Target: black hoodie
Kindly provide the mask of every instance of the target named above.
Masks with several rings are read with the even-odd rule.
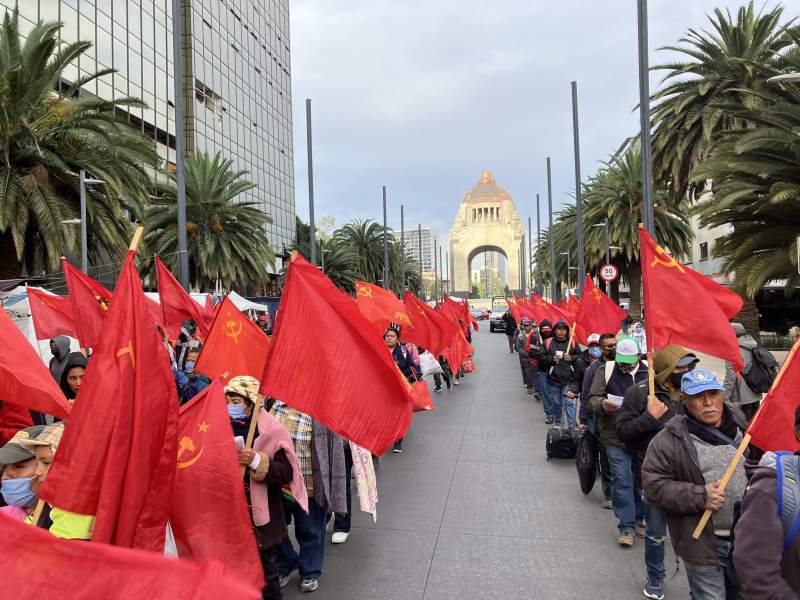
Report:
[[[60,386],[64,394],[67,399],[73,399],[77,396],[70,388],[67,382],[67,378],[70,370],[74,367],[81,367],[86,368],[88,361],[87,357],[83,354],[79,352],[71,352],[67,358],[62,373],[60,381]]]
[[[567,328],[567,335],[561,340],[557,339],[554,333],[552,338],[545,341],[544,345],[539,355],[539,368],[548,373],[548,382],[553,385],[564,386],[575,380],[575,360],[581,353],[574,340],[568,352],[572,360],[561,360],[556,362],[555,358],[557,351],[567,355],[567,348],[569,344],[569,326],[564,320],[558,320],[553,327],[554,332],[556,328],[563,327]]]

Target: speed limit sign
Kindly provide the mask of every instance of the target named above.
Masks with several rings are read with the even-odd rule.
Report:
[[[615,265],[611,264],[606,264],[601,267],[600,272],[600,277],[603,281],[607,282],[611,282],[617,279],[619,275],[619,269]]]

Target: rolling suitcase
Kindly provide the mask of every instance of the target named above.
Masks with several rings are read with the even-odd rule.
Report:
[[[552,458],[563,459],[575,459],[579,437],[574,430],[570,429],[566,415],[565,404],[562,404],[562,422],[561,426],[553,427],[547,431],[546,442],[546,456],[548,461]]]

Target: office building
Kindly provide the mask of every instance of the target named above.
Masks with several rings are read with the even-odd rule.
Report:
[[[294,180],[291,99],[291,80],[288,0],[183,0],[184,96],[187,151],[223,152],[237,170],[246,170],[257,187],[238,196],[241,200],[254,202],[273,219],[267,227],[268,239],[278,254],[291,245],[295,236]],[[161,158],[175,167],[175,130],[172,28],[172,0],[25,0],[19,3],[21,31],[26,34],[37,20],[64,22],[60,37],[67,42],[86,40],[94,45],[65,73],[67,81],[108,67],[118,71],[87,84],[82,90],[108,100],[130,96],[142,98],[148,107],[123,114],[130,122],[155,140]],[[12,10],[17,0],[0,0],[0,6]]]
[[[421,261],[420,258],[420,237],[418,229],[410,229],[405,231],[405,244],[408,255],[421,264],[423,274],[433,274],[435,268],[434,264],[436,248],[435,249],[436,233],[430,228],[423,228],[421,231]]]

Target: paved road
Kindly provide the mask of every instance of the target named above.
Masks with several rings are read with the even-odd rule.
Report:
[[[488,333],[486,323],[475,337],[477,373],[465,377],[458,389],[434,395],[438,411],[417,415],[404,444],[405,454],[383,456],[379,476],[378,523],[363,513],[354,514],[354,528],[347,544],[326,547],[325,565],[316,600],[507,600],[592,598],[621,600],[642,598],[643,566],[643,541],[637,540],[635,548],[624,550],[615,543],[616,526],[611,511],[600,508],[600,484],[587,498],[580,492],[573,461],[546,461],[544,451],[545,427],[541,406],[522,390],[518,359],[507,352],[505,335]],[[683,568],[667,585],[669,600],[689,598]],[[297,591],[297,575],[284,590],[285,598],[309,597]],[[676,570],[671,555],[668,566],[670,577]]]

